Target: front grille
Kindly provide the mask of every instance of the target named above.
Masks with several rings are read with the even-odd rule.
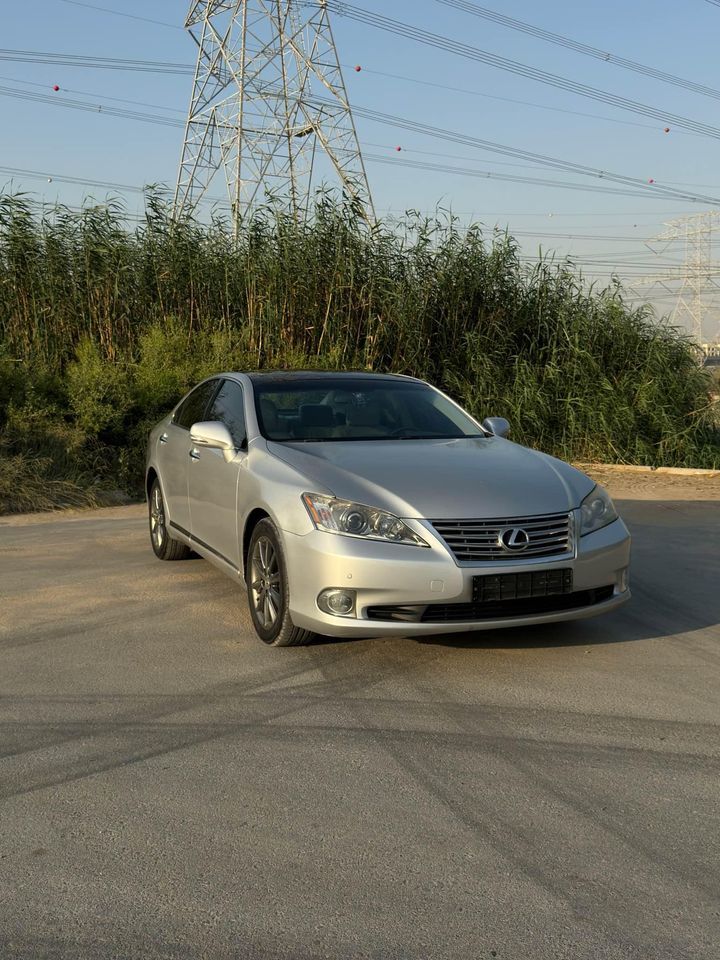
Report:
[[[608,600],[613,596],[614,588],[610,586],[560,595],[488,602],[396,606],[392,605],[368,607],[365,614],[369,620],[379,621],[437,623],[482,621],[538,615],[592,606]]]
[[[537,615],[557,612],[595,605],[611,598],[614,591],[612,585],[594,590],[580,591],[569,594],[553,596],[489,602],[446,604],[434,604],[427,606],[421,616],[421,622],[428,623],[463,622],[489,620]]]
[[[430,520],[432,526],[445,542],[459,563],[508,562],[513,563],[529,559],[567,557],[573,554],[572,514],[567,513],[528,517],[514,517],[490,520],[473,519],[453,520]],[[504,531],[514,529],[525,531],[528,537],[528,544],[524,550],[508,551],[500,545],[500,538]]]

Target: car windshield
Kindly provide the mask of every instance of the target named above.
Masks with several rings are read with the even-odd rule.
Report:
[[[257,379],[254,386],[257,413],[260,430],[264,437],[273,441],[306,442],[431,439],[452,439],[484,436],[474,421],[436,390],[420,382],[363,377],[279,378]]]

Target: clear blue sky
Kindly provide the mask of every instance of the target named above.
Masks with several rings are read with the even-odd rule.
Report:
[[[345,72],[352,102],[521,148],[660,183],[677,184],[720,197],[720,141],[673,128],[665,135],[663,124],[338,18],[333,21],[342,63],[363,65],[363,73]],[[181,129],[65,109],[53,103],[53,83],[66,95],[109,106],[116,97],[155,105],[134,108],[181,118],[188,105],[190,79],[0,61],[0,87],[39,92],[45,102],[28,102],[0,94],[1,166],[128,184],[174,183],[182,136]],[[680,245],[653,244],[654,255],[641,240],[660,232],[663,220],[699,212],[704,207],[658,199],[630,199],[376,165],[368,167],[378,211],[450,207],[463,217],[548,236],[522,238],[524,252],[533,254],[539,245],[603,263],[585,265],[586,272],[607,275],[609,259],[628,276],[659,269],[682,258]],[[720,89],[720,7],[701,0],[607,0],[601,5],[562,0],[541,4],[527,0],[482,0],[485,6],[626,57]],[[195,47],[181,27],[188,5],[187,0],[86,0],[90,4],[178,24],[178,28],[149,24],[58,0],[30,0],[4,5],[3,48],[193,63]],[[656,81],[445,7],[434,0],[397,0],[392,5],[375,0],[357,0],[358,5],[488,50],[683,116],[719,125],[720,102]],[[369,152],[539,177],[562,175],[511,164],[475,150],[358,120],[361,141]],[[13,184],[48,199],[78,204],[89,189],[16,176]],[[475,91],[467,94],[382,76],[384,72]],[[552,111],[543,106],[596,115],[591,117]],[[558,234],[591,235],[593,240],[566,239]],[[601,241],[602,236],[627,237],[627,241]],[[136,210],[139,198],[129,194],[129,207]],[[507,102],[494,96],[529,102],[536,106]],[[106,199],[106,190],[92,190],[96,199]]]

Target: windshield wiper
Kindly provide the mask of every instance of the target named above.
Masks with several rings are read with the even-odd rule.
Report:
[[[448,440],[485,439],[485,434],[459,435],[442,435],[436,434],[428,435],[408,433],[394,436],[389,435],[383,436],[352,436],[305,438],[286,437],[281,439],[268,438],[273,442],[303,444],[308,443],[373,442],[405,441],[414,440]]]
[[[470,435],[447,435],[433,434],[429,435],[413,434],[404,434],[394,437],[383,438],[383,439],[396,440],[457,440],[481,438],[485,435],[480,434]]]

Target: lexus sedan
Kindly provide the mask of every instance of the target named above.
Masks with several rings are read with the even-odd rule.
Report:
[[[339,637],[369,637],[459,632],[585,618],[613,610],[629,599],[630,536],[605,490],[571,465],[509,441],[509,423],[499,417],[478,422],[438,389],[411,377],[364,373],[266,372],[219,374],[200,383],[151,431],[147,452],[146,486],[152,548],[160,560],[181,560],[194,550],[245,587],[252,621],[261,641],[279,647],[305,643],[315,634]]]

